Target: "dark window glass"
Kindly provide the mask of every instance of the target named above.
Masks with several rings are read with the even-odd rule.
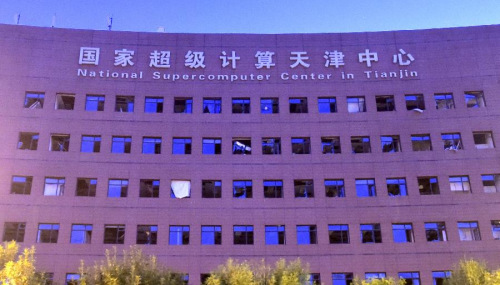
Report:
[[[370,137],[359,137],[353,136],[352,138],[351,136],[352,153],[371,153]]]
[[[77,178],[76,195],[77,196],[95,197],[96,195],[97,179],[93,178]]]
[[[310,138],[306,137],[308,138],[293,138],[291,139],[292,149],[292,154],[310,154],[311,151],[310,146]]]
[[[137,235],[136,244],[148,244],[153,245],[157,244],[158,225],[138,225],[137,228]]]
[[[440,110],[443,109],[454,109],[455,107],[454,105],[453,94],[435,94],[434,96],[436,105],[436,109]]]
[[[416,135],[411,135],[412,147],[413,151],[431,151],[432,149],[431,139],[429,134],[414,134]]]
[[[250,113],[250,99],[248,98],[233,98],[232,101],[232,112],[233,114],[238,113],[242,114],[243,113]]]
[[[149,179],[141,179],[140,182],[140,193],[139,197],[158,198],[159,196],[160,185],[160,181],[159,180]]]
[[[336,225],[330,225],[328,226],[329,234],[329,238],[330,244],[348,244],[350,243],[349,238],[349,226],[345,224],[338,224]]]
[[[418,177],[417,180],[418,178],[419,191],[421,195],[439,195],[440,191],[437,177]]]
[[[31,191],[32,183],[33,176],[12,176],[11,192],[9,193],[13,194],[30,195]]]
[[[15,241],[19,243],[20,242],[24,242],[26,223],[16,222],[5,222],[4,225],[3,239],[1,240],[4,242]]]
[[[22,132],[19,134],[19,138],[17,146],[18,149],[27,150],[37,150],[39,138],[39,133]]]
[[[59,224],[39,224],[38,229],[37,239],[37,243],[57,243],[58,239],[59,228]]]
[[[290,113],[308,113],[308,111],[307,98],[290,98],[289,101]]]
[[[116,96],[115,111],[116,112],[134,112],[134,96]]]
[[[105,225],[104,232],[104,239],[103,243],[106,244],[124,244],[125,232],[125,225]]]
[[[294,180],[294,188],[295,198],[313,198],[314,196],[314,189],[313,180]]]
[[[407,195],[406,179],[404,178],[387,178],[386,182],[387,182],[388,195],[391,196],[407,196],[408,194]]]
[[[221,198],[221,181],[211,180],[203,180],[202,183],[202,198]]]
[[[281,154],[281,142],[280,138],[262,138],[262,153],[266,155],[272,155]]]
[[[253,226],[245,225],[236,225],[238,226],[233,226],[233,238],[234,244],[247,245],[251,245],[254,243],[254,239]]]
[[[422,94],[414,94],[410,95],[405,95],[406,106],[407,110],[421,110],[421,111],[425,110],[425,105],[424,98]]]
[[[56,98],[55,107],[56,110],[73,110],[74,108],[75,99],[75,95],[73,94],[56,94]]]
[[[376,96],[375,98],[376,100],[377,112],[394,111],[395,111],[394,95],[385,95],[383,96]]]
[[[192,109],[193,99],[191,98],[175,98],[174,101],[174,113],[192,113]]]
[[[428,222],[430,223],[425,223],[425,226],[426,238],[428,242],[434,242],[447,241],[447,236],[445,224],[444,222]]]
[[[264,197],[267,198],[282,198],[283,182],[279,180],[266,180],[263,182],[264,188]]]
[[[329,180],[325,180],[324,184],[325,186],[326,197],[345,197],[344,179],[329,179]]]
[[[248,198],[252,198],[252,181],[250,180],[243,180],[239,181],[233,181],[233,197],[243,199]]]
[[[382,242],[382,238],[381,233],[380,224],[361,224],[360,226],[362,243],[380,243]]]
[[[381,136],[381,138],[382,152],[386,153],[401,152],[400,136]]]

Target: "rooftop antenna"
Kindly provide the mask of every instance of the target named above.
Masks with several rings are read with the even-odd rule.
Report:
[[[18,13],[14,15],[14,23],[17,25],[19,25],[20,21],[20,14]]]
[[[157,30],[157,32],[164,33],[166,32],[164,31],[166,31],[164,26],[159,26]]]
[[[109,31],[113,30],[112,29],[112,25],[113,19],[112,15],[110,16],[108,16],[107,21],[107,26]]]
[[[54,28],[56,24],[56,15],[55,13],[52,17],[52,23],[51,27]]]

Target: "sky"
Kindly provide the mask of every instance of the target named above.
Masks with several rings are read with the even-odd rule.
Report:
[[[60,28],[107,30],[107,17],[112,15],[113,21],[112,29],[118,31],[133,31],[156,32],[161,25],[168,33],[251,33],[266,34],[289,33],[321,33],[405,30],[500,24],[500,0],[250,0],[76,0],[0,0],[0,24],[14,24],[15,15],[20,14],[20,25],[50,27],[55,14],[55,27]]]

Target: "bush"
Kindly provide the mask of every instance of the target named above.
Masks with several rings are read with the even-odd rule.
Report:
[[[36,271],[35,264],[35,256],[34,258],[35,251],[34,247],[24,249],[22,254],[18,255],[19,251],[19,245],[14,241],[6,242],[0,245],[0,284],[29,285],[44,284],[46,279],[44,274]]]

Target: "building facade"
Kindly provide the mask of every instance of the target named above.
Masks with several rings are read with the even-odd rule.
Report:
[[[155,254],[163,264],[189,275],[189,284],[199,284],[202,277],[230,257],[240,260],[302,259],[310,265],[312,277],[324,284],[349,284],[352,277],[400,276],[416,284],[438,284],[461,258],[470,257],[487,261],[492,266],[500,267],[500,154],[497,145],[500,135],[500,26],[366,33],[257,35],[235,34],[180,34],[91,31],[0,25],[0,125],[2,137],[0,144],[0,224],[3,241],[16,240],[24,246],[36,245],[38,265],[60,282],[75,275],[82,259],[89,265],[104,256],[104,250],[115,246],[120,251],[138,243],[147,254]]]

